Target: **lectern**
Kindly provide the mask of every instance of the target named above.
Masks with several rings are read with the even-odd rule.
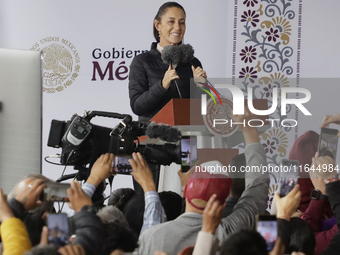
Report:
[[[229,165],[232,158],[239,154],[238,149],[230,149],[233,147],[243,142],[243,136],[241,130],[239,129],[231,136],[225,138],[216,136],[209,132],[205,125],[201,111],[201,99],[172,99],[150,120],[159,123],[168,124],[180,130],[183,136],[189,135],[193,135],[197,136],[198,159],[202,163],[207,161],[216,160],[220,161],[225,166]],[[177,172],[180,168],[180,165],[174,163],[169,166],[162,166],[161,169],[158,192],[169,190],[176,192],[181,195],[181,190],[180,181]],[[263,110],[268,109],[267,100],[265,99],[254,99],[253,102],[254,107],[259,110]],[[269,127],[268,116],[258,116],[255,118],[263,120],[264,125],[258,129],[260,134],[263,132]],[[151,142],[151,139],[141,139],[143,144]]]

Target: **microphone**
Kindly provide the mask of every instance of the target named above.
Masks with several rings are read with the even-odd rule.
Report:
[[[169,45],[168,45],[164,47],[162,51],[161,57],[164,63],[171,66],[172,70],[174,68],[172,67],[176,65],[181,61],[182,57],[182,52],[179,46]]]
[[[189,62],[191,63],[192,59],[193,61],[194,55],[194,51],[193,47],[189,44],[182,44],[179,46],[181,51],[182,59],[181,61],[185,63]]]
[[[182,56],[182,52],[179,47],[180,46],[168,45],[164,47],[162,51],[161,57],[164,63],[171,66],[172,70],[173,68],[173,66],[177,66],[177,65],[181,60]],[[178,93],[180,98],[182,98],[178,85],[176,80],[174,80]]]
[[[189,62],[196,70],[197,66],[197,65],[194,64],[192,60],[194,59],[194,51],[193,47],[189,44],[183,44],[179,46],[181,48],[182,56],[182,62],[186,63]],[[215,89],[213,85],[211,84],[207,78],[206,79],[207,83],[213,88]],[[216,92],[219,94],[221,94],[218,91]]]
[[[150,138],[159,138],[164,141],[169,142],[176,142],[180,140],[181,138],[181,132],[177,129],[167,124],[157,124],[157,123],[153,121],[154,122],[150,122],[146,130],[146,135]]]

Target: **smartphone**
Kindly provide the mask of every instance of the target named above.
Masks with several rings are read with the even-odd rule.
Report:
[[[332,157],[335,162],[337,152],[338,138],[338,130],[334,129],[326,128],[322,128],[321,131],[319,139],[319,144],[318,148],[319,156],[328,156]]]
[[[197,151],[197,137],[195,136],[182,136],[181,141],[181,160],[182,172],[187,172],[190,168],[196,164],[198,158]]]
[[[274,247],[278,236],[277,223],[276,216],[274,215],[258,215],[257,218],[257,230],[265,240],[267,245],[267,250],[269,251],[273,250]]]
[[[63,213],[60,213],[56,214],[48,214],[47,217],[47,223],[49,235],[48,237],[49,241],[49,243],[54,245],[56,248],[61,247],[69,243],[69,227],[68,223],[67,214]]]
[[[282,159],[280,163],[280,184],[279,191],[280,197],[284,197],[285,196],[294,188],[298,181],[299,167],[299,161],[295,160]]]
[[[43,195],[42,201],[52,201],[65,202],[69,202],[69,199],[67,193],[67,189],[70,188],[70,184],[66,183],[60,183],[49,181],[45,181],[46,187],[44,190]]]
[[[120,156],[115,156],[115,162],[114,168],[117,174],[122,174],[131,175],[129,174],[133,171],[131,166],[128,160],[132,157]]]

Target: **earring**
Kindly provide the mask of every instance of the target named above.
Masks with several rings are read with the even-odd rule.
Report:
[[[158,36],[160,39],[160,34],[161,34],[159,30],[158,32]]]

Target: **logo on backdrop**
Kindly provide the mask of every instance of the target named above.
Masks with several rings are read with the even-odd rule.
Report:
[[[78,77],[80,68],[80,57],[78,52],[75,46],[71,42],[64,38],[58,37],[46,37],[35,43],[31,49],[32,50],[42,50],[43,72],[42,76],[43,78],[43,92],[51,93],[60,92],[72,85],[76,78]]]
[[[215,85],[215,86],[199,83],[206,86],[216,94],[220,104],[208,90],[198,87],[206,93],[201,95],[201,113],[206,127],[212,134],[224,137],[232,135],[237,130],[237,124],[241,124],[244,126],[257,127],[261,127],[265,125],[265,122],[261,119],[250,119],[246,124],[244,119],[243,123],[234,122],[232,114],[244,115],[244,106],[245,98],[241,89],[234,85],[224,84]],[[280,93],[278,93],[278,88],[273,87],[273,99],[270,109],[262,110],[255,109],[253,103],[253,93],[252,88],[248,87],[248,93],[247,104],[251,113],[258,116],[271,115],[277,108],[280,101],[281,116],[286,116],[287,105],[295,105],[304,115],[311,116],[312,114],[302,105],[311,99],[311,93],[306,89],[298,87],[282,87]],[[265,119],[273,128],[278,122],[284,127],[294,127],[298,124],[296,120],[292,119]],[[218,95],[221,94],[215,89],[217,88],[228,89],[232,94],[233,100]],[[289,94],[304,94],[305,98],[293,98],[289,97]],[[207,103],[207,93],[210,97],[211,97]],[[280,94],[281,98],[277,97]]]
[[[91,81],[111,81],[115,80],[122,81],[126,80],[128,78],[129,68],[132,59],[136,56],[142,53],[147,52],[147,50],[139,50],[125,49],[124,47],[118,48],[119,47],[114,47],[110,49],[106,49],[97,48],[93,49],[92,54],[94,61],[92,61],[93,66],[93,70],[92,77]]]
[[[215,98],[212,97],[208,100],[206,110],[206,115],[203,115],[203,120],[207,128],[212,134],[224,137],[227,137],[233,134],[237,129],[237,125],[216,125],[216,120],[220,120],[221,119],[226,120],[229,122],[233,119],[232,113],[233,107],[233,103],[230,99],[223,97],[219,97],[220,104],[216,102]]]

